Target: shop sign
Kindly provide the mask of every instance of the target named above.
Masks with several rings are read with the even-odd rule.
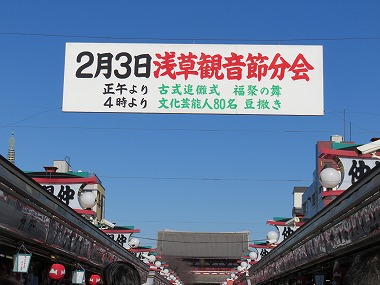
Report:
[[[148,44],[126,43],[66,43],[63,101],[62,111],[67,112],[93,112],[203,114],[247,114],[270,115],[323,115],[323,46],[271,45],[232,45],[210,44]]]
[[[24,203],[20,200],[11,195],[4,192],[3,196],[0,200],[0,227],[6,228],[8,230],[16,232],[20,235],[40,241],[45,242],[48,233],[50,218],[46,216],[37,210],[28,205]]]
[[[69,253],[75,254],[76,256],[81,257],[88,259],[90,258],[92,249],[94,244],[89,240],[77,232],[67,227],[62,223],[52,219],[47,240],[47,243],[59,248]]]
[[[112,233],[108,233],[108,231],[106,234],[115,241],[122,246],[127,249],[131,248],[130,247],[128,244],[128,242],[132,233],[122,233],[122,229],[118,234],[117,230],[112,230]]]
[[[42,184],[43,188],[48,192],[56,197],[64,203],[73,209],[82,209],[82,205],[81,207],[80,203],[78,194],[80,189],[85,189],[86,191],[94,189],[96,189],[96,184],[92,185],[87,185],[87,186],[83,188],[83,183],[76,184],[68,183],[66,184]],[[97,195],[96,190],[93,190],[95,195],[96,196]]]
[[[95,262],[100,265],[104,266],[105,265],[113,262],[118,260],[118,257],[111,252],[106,248],[98,244],[94,243],[92,249],[91,256],[91,260]]]
[[[356,242],[360,242],[361,239],[368,236],[378,234],[380,229],[378,221],[380,221],[380,197],[344,219],[332,225],[319,233],[311,239],[294,248],[278,260],[272,263],[258,272],[254,272],[255,276],[264,276],[265,279],[273,276],[280,272],[284,270],[290,270],[302,265],[309,263],[318,258],[331,254],[342,247]]]
[[[372,202],[333,226],[328,229],[323,233],[325,238],[326,248],[328,253],[333,252],[337,249],[357,241],[366,236],[375,233],[380,229],[378,221],[380,220],[380,197]]]
[[[284,255],[282,259],[283,259],[283,263],[284,263],[285,270],[287,270],[291,269],[294,264],[292,263],[293,257],[292,258],[293,252],[291,251],[289,252]]]
[[[335,157],[334,160],[337,164],[342,175],[342,181],[337,190],[344,190],[348,189],[351,185],[355,183],[368,171],[380,163],[380,160],[376,159],[349,158],[341,157]]]
[[[294,249],[293,254],[294,260],[294,264],[301,265],[305,263],[307,263],[308,259],[307,253],[306,251],[305,244],[303,244],[298,247]]]
[[[272,250],[269,248],[257,248],[258,253],[258,257],[256,261],[259,261],[260,260],[270,252]]]

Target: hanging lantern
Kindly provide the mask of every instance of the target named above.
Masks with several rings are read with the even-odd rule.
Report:
[[[72,283],[75,284],[83,284],[85,279],[85,271],[81,270],[76,270],[74,271],[73,272],[72,279]]]
[[[65,274],[65,267],[61,264],[55,263],[54,265],[53,263],[49,272],[49,278],[53,280],[60,280],[64,278]]]
[[[101,276],[96,274],[92,274],[94,275],[91,275],[88,283],[90,284],[88,285],[97,285],[101,280]]]
[[[31,256],[33,255],[29,254],[18,253],[13,256],[13,272],[26,273],[28,272],[28,269],[30,264]]]
[[[31,259],[32,254],[26,249],[24,245],[21,245],[21,246],[18,251],[14,256],[13,254],[13,272],[26,273],[28,272],[29,267]],[[24,251],[23,253],[20,251]]]
[[[85,271],[83,267],[79,264],[77,265],[77,269],[73,271],[72,276],[72,284],[84,284],[85,280]]]

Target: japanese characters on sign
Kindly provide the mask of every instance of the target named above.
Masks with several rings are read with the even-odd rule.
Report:
[[[82,209],[82,207],[79,200],[78,194],[80,189],[82,185],[82,183],[69,183],[65,184],[41,184],[46,191],[51,194],[55,196],[64,203],[74,209]],[[86,190],[91,190],[94,192],[96,188],[96,184],[90,184],[85,187]],[[94,194],[96,197],[96,192]],[[96,210],[96,208],[93,209]]]
[[[374,236],[379,234],[379,226],[377,222],[380,217],[380,199],[379,197],[359,210],[346,217],[342,220],[319,232],[311,239],[303,243],[299,244],[286,253],[284,256],[269,264],[259,272],[254,274],[254,281],[258,282],[260,280],[266,279],[275,275],[280,274],[284,271],[293,269],[313,261],[324,256],[333,254],[343,247],[347,247],[347,245],[357,242],[370,235]]]
[[[357,181],[368,171],[380,163],[380,160],[376,159],[365,159],[339,157],[335,157],[334,160],[339,167],[342,174],[342,182],[337,189],[340,190],[345,190],[349,188],[353,184]]]
[[[295,115],[323,115],[323,52],[321,46],[284,46],[230,45],[114,44],[78,43],[67,43],[66,51],[63,103],[63,111],[72,112],[116,112],[139,113],[175,113],[232,114]]]
[[[30,238],[36,241],[44,242],[46,240],[48,233],[51,219],[49,217],[38,210],[25,203],[16,197],[10,194],[4,192],[3,197],[0,198],[0,227],[7,229],[22,236]]]
[[[128,244],[129,238],[130,240],[131,233],[127,233],[119,232],[114,231],[113,233],[107,233],[107,235],[115,241],[122,246],[127,249],[131,248],[130,247]]]

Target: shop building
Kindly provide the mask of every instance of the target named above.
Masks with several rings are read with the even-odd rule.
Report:
[[[83,213],[79,213],[50,192],[44,187],[0,155],[0,268],[2,274],[8,274],[22,280],[24,284],[52,284],[53,280],[48,276],[53,264],[60,264],[64,266],[65,273],[58,284],[72,284],[72,273],[81,268],[85,270],[86,284],[91,284],[91,277],[99,275],[103,267],[108,263],[119,260],[125,260],[134,264],[139,271],[144,283],[148,282],[149,266],[131,253],[101,230],[91,221],[84,217]],[[26,273],[14,272],[14,261],[18,254],[31,254],[30,264]],[[102,218],[102,209],[97,207],[95,218]],[[97,179],[91,184],[86,180],[87,185],[94,185],[99,184]],[[101,186],[96,189],[100,194]],[[78,184],[83,183],[80,177]],[[90,186],[90,192],[95,190]],[[53,270],[59,272],[58,268]],[[62,179],[56,177],[52,179]],[[71,177],[69,179],[79,179]]]
[[[279,235],[273,243],[269,240],[261,245],[249,245],[266,253],[259,256],[249,269],[240,273],[233,283],[241,284],[344,284],[345,273],[350,268],[355,257],[364,255],[370,252],[380,252],[379,242],[380,238],[380,171],[379,154],[380,144],[374,146],[373,142],[363,145],[343,141],[340,136],[333,136],[330,141],[316,143],[316,166],[313,183],[308,188],[300,187],[299,192],[303,192],[302,197],[302,210],[299,209],[299,197],[294,196],[293,218],[288,220],[279,218],[267,221],[268,224],[276,226]],[[357,149],[368,149],[365,154]]]

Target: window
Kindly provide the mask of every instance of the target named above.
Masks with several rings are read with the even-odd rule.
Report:
[[[307,205],[308,207],[308,203],[306,202],[305,201],[302,205],[302,212],[305,216],[307,213],[308,209]]]
[[[316,193],[314,192],[311,197],[311,201],[312,207],[315,207],[316,205]]]

